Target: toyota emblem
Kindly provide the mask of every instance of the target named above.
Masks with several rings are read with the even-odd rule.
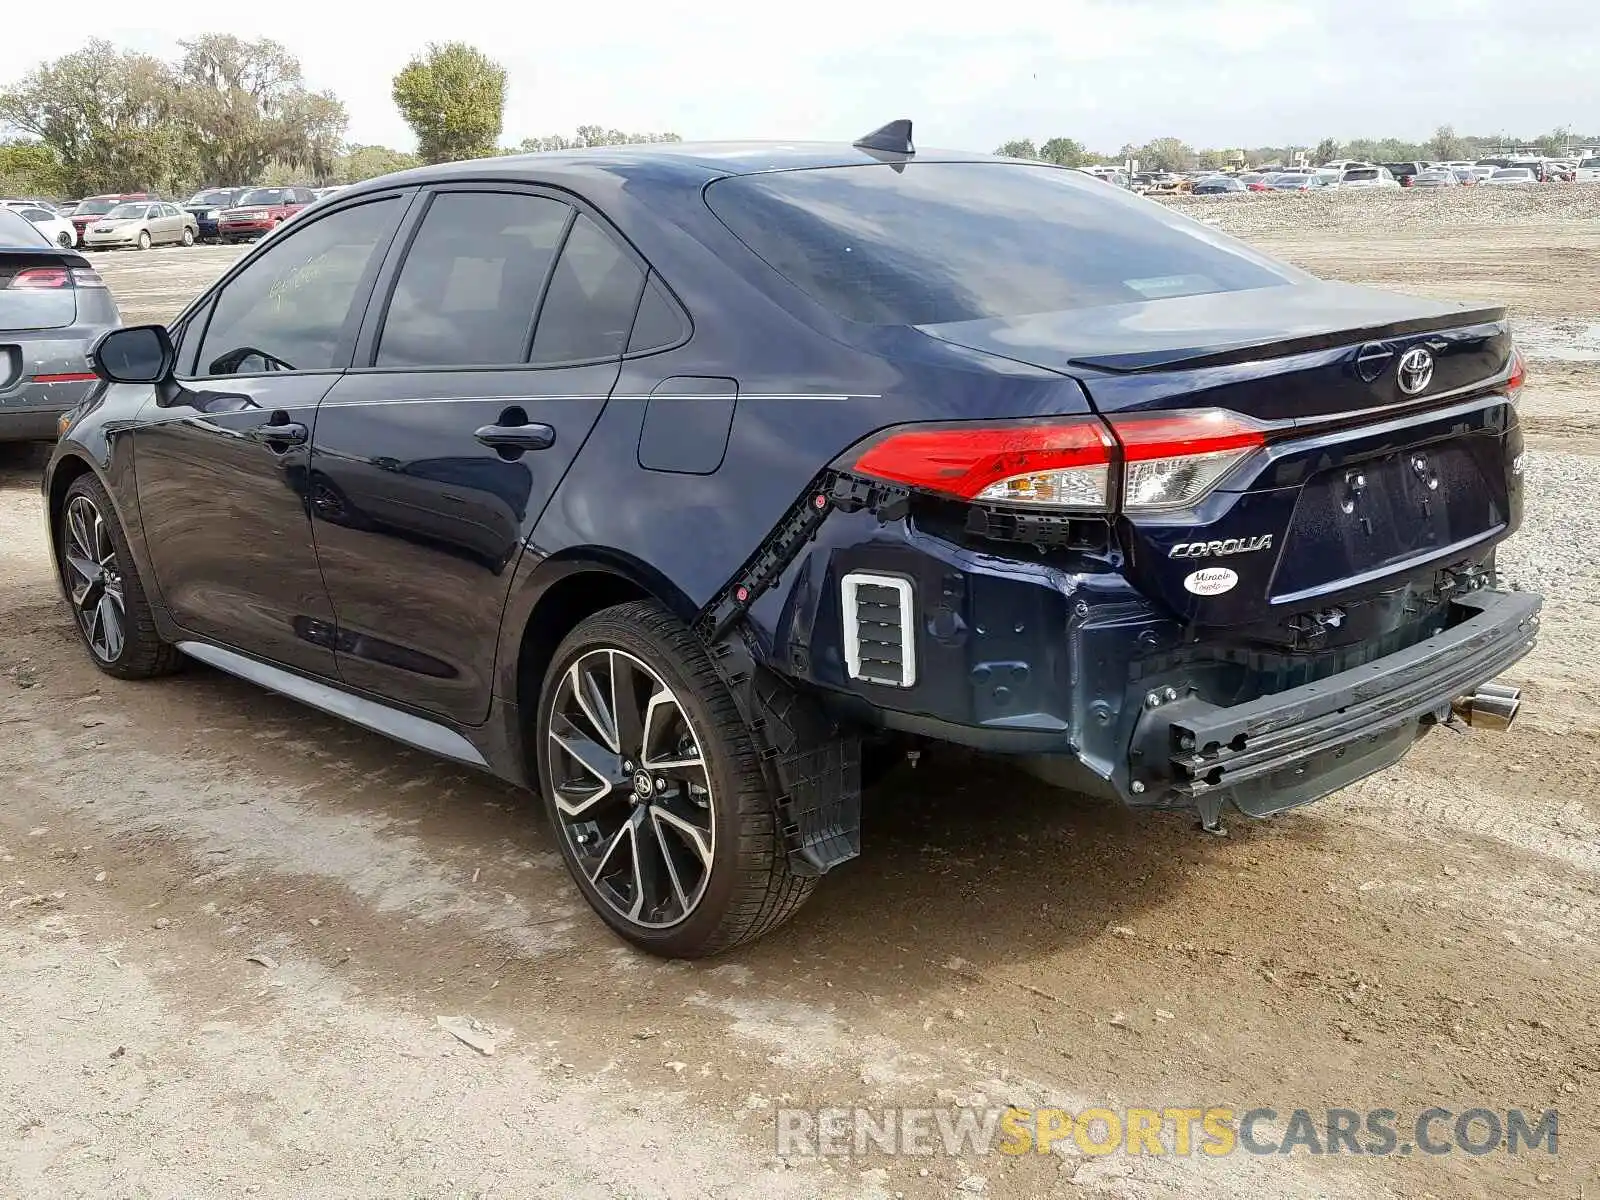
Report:
[[[1425,390],[1431,382],[1434,370],[1434,360],[1430,351],[1424,347],[1416,347],[1405,353],[1400,359],[1397,373],[1399,386],[1404,395],[1413,396]]]

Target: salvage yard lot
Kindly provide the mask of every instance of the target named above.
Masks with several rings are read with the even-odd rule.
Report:
[[[1434,733],[1402,765],[1304,810],[1208,839],[1177,815],[1137,815],[1076,800],[985,763],[903,767],[867,797],[863,857],[831,876],[795,921],[759,944],[706,964],[659,963],[623,949],[581,905],[532,802],[506,787],[201,668],[146,685],[107,680],[81,652],[50,577],[36,480],[43,456],[0,447],[0,1018],[0,1195],[24,1197],[592,1197],[1301,1196],[1600,1195],[1600,988],[1600,567],[1600,361],[1583,356],[1600,318],[1600,189],[1550,188],[1534,193],[1188,198],[1171,202],[1319,274],[1448,297],[1508,300],[1530,353],[1528,520],[1500,567],[1548,599],[1541,648],[1513,672],[1527,703],[1509,735]],[[773,1106],[957,1104],[1354,1108],[1560,1111],[1559,1155],[1085,1157],[1066,1142],[1055,1155],[776,1160]],[[129,322],[168,318],[241,252],[212,247],[96,256]],[[450,1038],[439,1017],[476,1021],[492,1057]]]

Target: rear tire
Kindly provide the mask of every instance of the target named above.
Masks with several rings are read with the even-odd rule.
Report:
[[[535,720],[540,789],[562,856],[590,907],[622,938],[653,954],[674,957],[710,956],[770,932],[793,914],[810,894],[817,880],[793,874],[776,822],[773,802],[752,736],[701,643],[682,622],[656,602],[633,602],[602,611],[579,624],[558,647],[544,682]]]
[[[56,236],[56,242],[61,248],[68,249],[72,248],[75,240],[72,234],[62,231]]]
[[[180,653],[157,635],[151,609],[123,532],[107,492],[95,476],[85,473],[70,483],[55,525],[62,580],[81,636],[96,665],[106,673],[122,679],[144,679],[172,673],[181,665]]]

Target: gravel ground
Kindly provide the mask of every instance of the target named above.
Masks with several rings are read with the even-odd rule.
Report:
[[[1501,558],[1510,579],[1548,595],[1544,641],[1516,671],[1529,705],[1510,736],[1434,734],[1399,766],[1300,812],[1201,839],[1185,820],[1076,803],[990,764],[902,769],[868,797],[865,851],[776,936],[713,964],[657,963],[621,949],[584,910],[526,796],[201,668],[151,685],[117,683],[95,672],[74,640],[50,578],[37,491],[38,455],[0,452],[0,950],[0,1196],[24,1198],[676,1197],[1484,1197],[1600,1195],[1600,1000],[1599,614],[1600,452],[1590,364],[1540,357],[1528,393],[1530,515]],[[1372,1158],[1034,1155],[779,1161],[773,1154],[774,1105],[1045,1103],[1301,1107],[1560,1109],[1560,1154]],[[1518,318],[1579,330],[1600,320],[1595,193],[1555,188],[1537,194],[1327,196],[1175,201],[1319,273],[1461,297],[1506,296]],[[211,248],[98,258],[130,320],[167,318],[237,251]],[[440,1018],[493,1042],[488,1056],[453,1038]]]

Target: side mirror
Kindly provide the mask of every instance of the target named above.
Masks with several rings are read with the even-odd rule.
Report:
[[[157,384],[170,379],[175,367],[175,349],[167,329],[159,324],[114,328],[100,335],[88,351],[89,363],[100,378],[110,383]]]

